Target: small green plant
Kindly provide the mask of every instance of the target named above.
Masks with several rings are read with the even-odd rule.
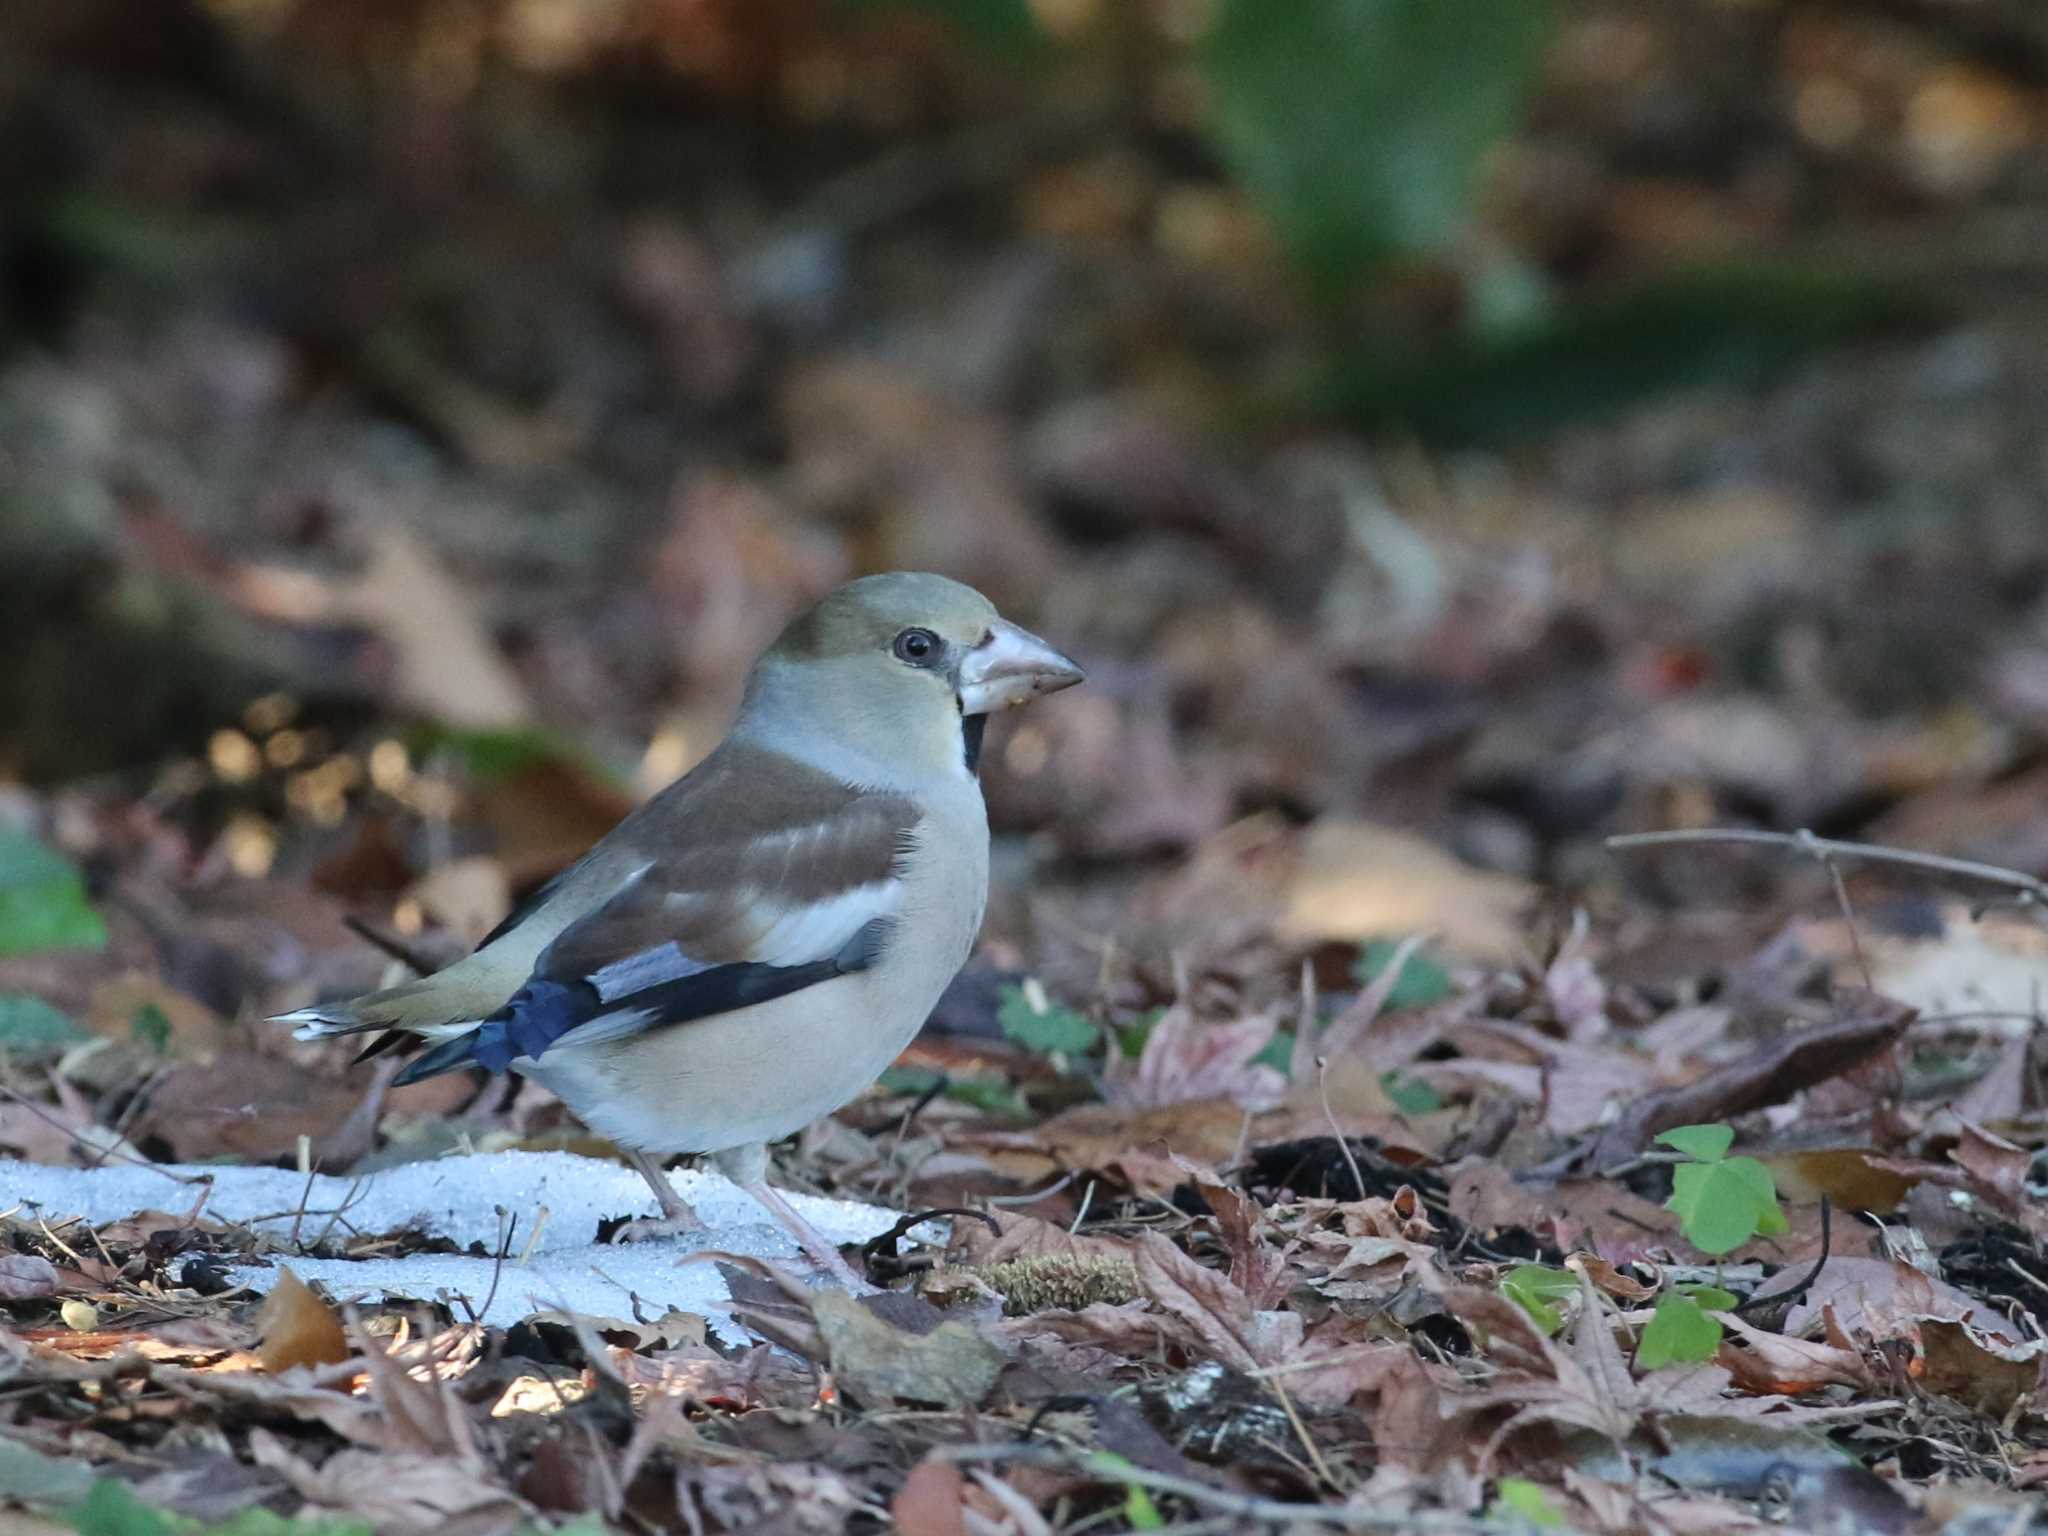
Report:
[[[92,1039],[92,1034],[54,1006],[30,994],[0,993],[0,1050],[21,1061],[54,1059],[73,1046]]]
[[[1453,987],[1449,972],[1419,949],[1408,956],[1386,999],[1385,1006],[1388,1011],[1427,1006],[1444,1000],[1452,995]],[[1396,940],[1372,939],[1362,946],[1353,972],[1361,986],[1368,985],[1380,977],[1392,961],[1400,946]]]
[[[1713,1313],[1732,1309],[1738,1298],[1723,1289],[1709,1286],[1683,1286],[1658,1298],[1651,1322],[1645,1329],[1636,1354],[1636,1365],[1648,1371],[1672,1364],[1700,1363],[1713,1358],[1718,1351],[1724,1329]]]
[[[0,956],[57,948],[103,948],[107,940],[105,925],[88,900],[83,879],[76,866],[26,833],[0,826]]]
[[[1511,1517],[1522,1524],[1542,1529],[1563,1529],[1568,1524],[1565,1515],[1552,1501],[1547,1491],[1536,1483],[1527,1479],[1510,1477],[1499,1480],[1491,1515]]]
[[[168,1053],[173,1031],[170,1018],[161,1006],[152,1002],[144,1002],[135,1009],[130,1020],[131,1033],[134,1040],[159,1055]]]
[[[1534,1264],[1523,1264],[1516,1267],[1498,1282],[1499,1293],[1520,1305],[1545,1336],[1555,1336],[1564,1325],[1565,1317],[1560,1302],[1579,1292],[1579,1280],[1567,1271]]]
[[[1666,1206],[1680,1216],[1685,1237],[1700,1251],[1718,1258],[1757,1236],[1780,1235],[1788,1230],[1770,1170],[1752,1156],[1728,1157],[1734,1131],[1725,1124],[1682,1126],[1659,1135],[1656,1140],[1691,1160],[1674,1167],[1674,1191]]]
[[[1006,1037],[1028,1049],[1047,1055],[1081,1056],[1095,1048],[1102,1037],[1098,1026],[1079,1012],[1050,1002],[1042,985],[1032,978],[1020,986],[1005,986],[999,990],[998,1022]]]

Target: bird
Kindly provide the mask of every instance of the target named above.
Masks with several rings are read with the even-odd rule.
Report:
[[[976,943],[987,903],[990,833],[977,768],[989,716],[1084,681],[1081,667],[1034,634],[1004,619],[978,590],[937,574],[898,571],[862,577],[835,588],[790,623],[750,671],[730,734],[690,772],[637,808],[577,860],[525,900],[467,956],[419,980],[274,1016],[303,1039],[376,1034],[357,1060],[401,1047],[417,1052],[393,1080],[400,1085],[458,1069],[508,1070],[544,1084],[585,1124],[611,1141],[651,1187],[662,1215],[621,1229],[629,1240],[686,1232],[699,1224],[662,1169],[668,1156],[699,1153],[761,1204],[826,1272],[853,1290],[872,1289],[767,1180],[767,1145],[836,1110],[874,1082],[916,1034]]]

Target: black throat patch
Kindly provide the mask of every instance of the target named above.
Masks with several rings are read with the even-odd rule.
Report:
[[[970,775],[977,774],[983,739],[989,717],[985,714],[962,717],[963,755],[965,766]]]

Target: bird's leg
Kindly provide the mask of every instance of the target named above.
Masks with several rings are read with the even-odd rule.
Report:
[[[691,1206],[678,1195],[659,1162],[644,1151],[621,1149],[626,1162],[642,1175],[655,1194],[662,1214],[659,1219],[645,1219],[628,1222],[614,1233],[613,1242],[631,1242],[676,1235],[699,1230],[704,1226]]]
[[[808,1222],[779,1191],[762,1179],[741,1183],[740,1187],[760,1204],[783,1225],[805,1253],[853,1295],[875,1294],[878,1289],[853,1269],[833,1243]]]
[[[752,1143],[714,1153],[712,1160],[719,1171],[759,1203],[797,1242],[800,1248],[833,1278],[855,1295],[873,1294],[877,1289],[853,1270],[834,1244],[819,1233],[767,1179],[768,1160],[766,1144]]]

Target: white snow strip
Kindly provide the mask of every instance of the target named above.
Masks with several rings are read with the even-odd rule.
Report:
[[[600,1217],[652,1215],[653,1197],[637,1174],[617,1164],[561,1152],[508,1152],[449,1157],[394,1167],[356,1180],[304,1175],[274,1168],[177,1166],[171,1171],[214,1179],[204,1214],[288,1237],[296,1220],[301,1241],[311,1244],[348,1199],[328,1241],[339,1244],[350,1233],[387,1234],[409,1227],[495,1253],[501,1235],[497,1206],[519,1218],[508,1262],[439,1253],[358,1261],[281,1257],[302,1279],[322,1282],[335,1298],[466,1298],[484,1322],[507,1327],[537,1311],[552,1309],[630,1318],[635,1295],[645,1316],[674,1309],[703,1314],[728,1341],[747,1340],[728,1312],[729,1293],[714,1263],[676,1261],[705,1249],[769,1259],[808,1280],[816,1277],[790,1237],[745,1193],[715,1172],[679,1169],[669,1176],[706,1225],[702,1231],[642,1243],[602,1246],[593,1241]],[[50,1220],[75,1216],[97,1225],[149,1210],[185,1213],[200,1193],[145,1167],[115,1163],[88,1170],[0,1160],[0,1214],[29,1206]],[[838,1243],[864,1240],[890,1228],[898,1213],[854,1202],[791,1194],[789,1199],[818,1230]],[[279,1274],[275,1267],[247,1264],[228,1271],[235,1281],[266,1292]],[[545,1206],[548,1219],[524,1265],[518,1262]],[[484,1311],[497,1272],[496,1295]]]

